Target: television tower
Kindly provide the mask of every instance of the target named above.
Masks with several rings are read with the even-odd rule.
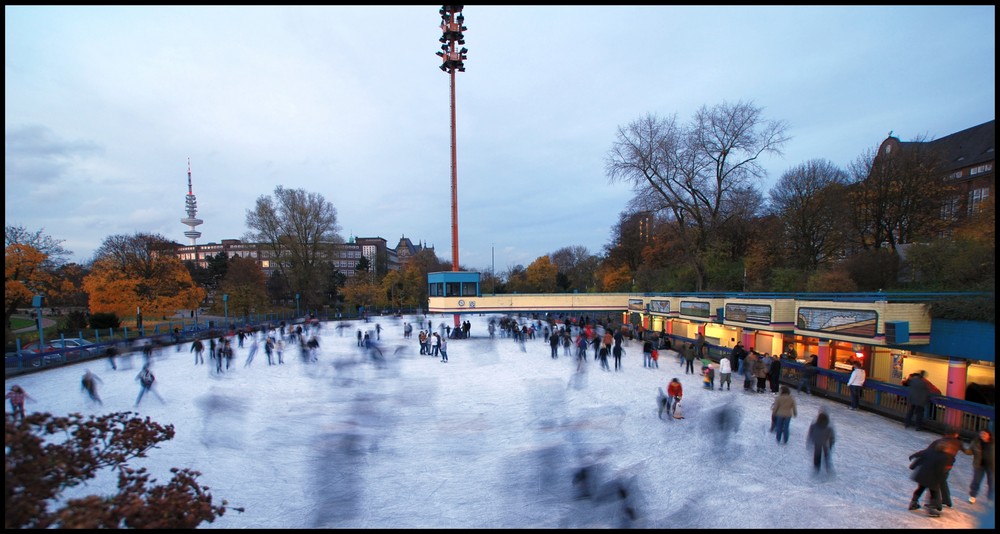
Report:
[[[193,194],[190,158],[188,160],[188,192],[185,198],[186,210],[188,217],[180,220],[183,223],[191,228],[183,234],[191,240],[190,244],[195,245],[197,240],[202,234],[194,228],[204,222],[200,219],[196,218],[197,210],[197,203],[195,195]]]

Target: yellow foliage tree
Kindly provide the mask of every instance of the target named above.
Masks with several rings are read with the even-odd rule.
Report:
[[[237,256],[230,260],[226,275],[221,284],[221,292],[229,295],[228,306],[239,316],[249,317],[253,314],[262,312],[268,303],[266,287],[266,278],[259,264],[254,260]]]
[[[607,292],[626,292],[631,290],[633,274],[627,265],[621,265],[617,267],[610,266],[600,269],[599,275],[602,282],[603,290]]]
[[[161,254],[143,262],[142,267],[125,262],[123,269],[121,262],[107,258],[95,260],[90,274],[84,278],[83,285],[89,299],[90,313],[114,313],[120,317],[133,317],[138,307],[145,316],[169,315],[180,309],[190,309],[199,306],[206,296],[205,290],[195,284],[189,272],[177,258]]]
[[[364,306],[366,311],[370,313],[378,307],[388,303],[388,299],[383,292],[383,288],[372,280],[370,274],[366,272],[359,272],[349,280],[341,290],[346,302],[353,307]]]
[[[62,279],[45,267],[48,256],[30,245],[22,244],[12,244],[5,247],[5,323],[9,329],[11,316],[16,312],[18,308],[30,306],[33,296],[38,295],[52,297],[74,290],[73,285],[68,280]]]
[[[558,267],[551,262],[548,255],[540,256],[526,268],[525,275],[530,291],[544,293],[555,292],[557,285],[557,281]]]

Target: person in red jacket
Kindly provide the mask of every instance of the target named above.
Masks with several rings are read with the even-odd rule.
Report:
[[[683,393],[681,384],[675,376],[668,385],[665,410],[670,417],[677,408],[677,405],[681,400]]]

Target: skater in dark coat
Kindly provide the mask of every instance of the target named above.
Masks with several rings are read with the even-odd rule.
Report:
[[[987,482],[987,496],[990,501],[994,500],[994,492],[993,483],[995,467],[995,450],[992,432],[988,429],[982,429],[974,440],[966,447],[962,447],[962,452],[973,457],[972,463],[973,471],[973,476],[969,491],[969,502],[974,504],[984,476]]]
[[[932,516],[939,516],[941,512],[941,498],[940,487],[947,476],[949,460],[943,444],[926,450],[912,462],[910,467],[914,472],[911,478],[917,483],[917,487],[913,493],[909,507],[910,511],[920,508],[919,500],[925,490],[929,490],[930,496],[927,506],[928,514]]]
[[[102,380],[88,369],[85,373],[81,381],[82,387],[87,393],[90,399],[98,404],[103,404],[97,390],[97,383],[102,382]]]
[[[829,415],[824,411],[820,411],[815,421],[810,425],[807,436],[807,445],[813,447],[813,464],[815,472],[820,472],[821,466],[825,459],[825,468],[828,473],[832,470],[830,454],[835,441],[835,434],[833,428],[830,424]]]

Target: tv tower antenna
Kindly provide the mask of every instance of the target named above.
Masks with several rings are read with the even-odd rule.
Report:
[[[193,193],[190,158],[188,158],[188,192],[185,198],[186,210],[188,217],[180,220],[183,223],[191,228],[183,234],[191,240],[190,244],[195,245],[197,240],[202,234],[194,228],[203,223],[201,219],[196,218],[197,212],[197,203],[195,195]]]

